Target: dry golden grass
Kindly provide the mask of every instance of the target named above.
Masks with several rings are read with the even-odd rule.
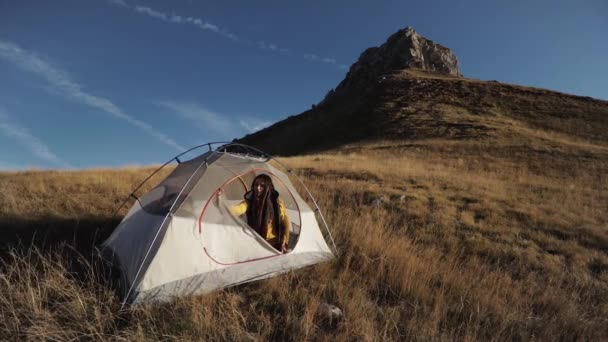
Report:
[[[101,280],[84,248],[79,249],[81,256],[65,245],[43,250],[15,248],[5,256],[0,277],[3,287],[0,297],[0,336],[9,340],[270,340],[572,340],[600,340],[608,338],[608,159],[602,145],[582,151],[567,144],[546,144],[520,151],[516,146],[495,144],[491,149],[481,143],[436,140],[403,144],[387,143],[350,147],[331,153],[281,159],[300,174],[324,210],[341,254],[332,262],[296,271],[281,276],[195,298],[184,298],[170,304],[138,308],[127,314],[118,314],[119,300],[101,285]],[[0,206],[3,228],[52,227],[57,223],[67,230],[77,227],[88,230],[117,223],[110,220],[113,209],[150,170],[129,169],[68,172],[0,173]],[[315,313],[323,300],[342,308],[346,317],[337,327],[326,326]],[[381,195],[385,202],[377,208],[370,203]],[[84,227],[80,218],[95,219]],[[21,218],[21,225],[13,225],[12,218]]]

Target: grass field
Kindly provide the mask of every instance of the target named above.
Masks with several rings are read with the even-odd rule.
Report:
[[[359,146],[352,145],[327,153],[281,159],[300,174],[325,212],[340,253],[334,261],[200,297],[186,298],[161,306],[140,307],[128,313],[119,313],[120,301],[104,287],[91,261],[91,243],[104,237],[120,220],[112,218],[113,211],[150,169],[137,169],[0,173],[0,214],[4,252],[0,283],[0,337],[9,340],[266,340],[552,340],[602,340],[608,338],[608,151],[606,145],[541,133],[530,145],[438,140],[377,143]],[[316,314],[320,302],[333,303],[342,309],[346,318],[336,326],[328,326]],[[371,203],[383,195],[382,205],[375,206]],[[25,241],[18,246],[17,236]]]

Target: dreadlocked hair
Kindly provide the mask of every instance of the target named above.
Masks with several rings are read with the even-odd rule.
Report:
[[[271,221],[276,229],[278,222],[275,217],[277,213],[275,212],[276,200],[272,195],[276,193],[271,177],[265,174],[259,174],[253,181],[251,187],[253,194],[252,198],[246,212],[249,225],[259,234],[265,238],[267,235],[267,230]],[[264,191],[258,198],[255,194],[255,183],[260,180],[265,184]]]

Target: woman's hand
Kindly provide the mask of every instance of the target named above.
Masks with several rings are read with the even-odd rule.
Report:
[[[288,252],[288,249],[287,244],[283,243],[285,244],[282,244],[281,248],[281,252],[284,254]]]

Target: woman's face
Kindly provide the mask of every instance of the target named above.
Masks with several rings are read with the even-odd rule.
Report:
[[[262,179],[257,179],[254,183],[254,192],[257,197],[261,196],[264,192],[266,188],[266,182]]]

